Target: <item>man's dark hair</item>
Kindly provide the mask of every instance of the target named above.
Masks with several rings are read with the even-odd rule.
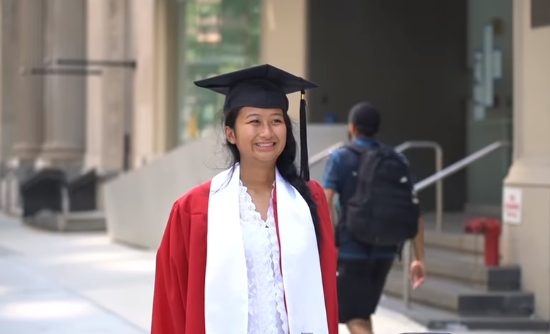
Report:
[[[349,122],[353,124],[356,128],[360,135],[371,137],[375,135],[379,130],[381,122],[381,118],[379,110],[375,106],[368,102],[361,102],[354,105],[351,109],[349,115]]]

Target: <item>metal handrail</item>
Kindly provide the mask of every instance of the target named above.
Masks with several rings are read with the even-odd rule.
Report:
[[[435,169],[436,173],[441,171],[443,164],[443,151],[441,147],[437,142],[431,141],[407,141],[397,146],[395,150],[400,153],[412,148],[433,148],[435,151]],[[443,219],[443,186],[442,181],[438,181],[436,185],[436,230],[439,231],[442,229]],[[345,142],[341,141],[328,147],[311,157],[309,164],[310,168],[324,160],[327,157],[334,151],[344,146]]]
[[[398,152],[403,152],[412,148],[432,148],[435,152],[435,168],[436,174],[441,171],[443,164],[443,149],[436,141],[408,141],[401,144],[394,149]],[[409,269],[412,259],[412,245],[411,241],[407,241],[403,248],[402,261],[403,259],[403,276],[402,280],[403,288],[403,299],[405,307],[409,307],[410,294]],[[443,223],[443,184],[442,180],[438,180],[436,186],[436,231],[441,231]]]
[[[415,191],[420,191],[449,176],[455,173],[493,152],[501,148],[510,146],[510,143],[506,141],[497,141],[477,151],[447,167],[441,171],[415,184]]]
[[[475,152],[427,178],[415,184],[415,190],[418,192],[434,184],[440,182],[445,178],[455,173],[495,151],[501,148],[510,146],[510,143],[506,141],[497,141]],[[403,262],[403,300],[405,307],[409,307],[410,296],[409,269],[412,258],[411,243],[409,240],[404,247]]]
[[[435,170],[436,174],[440,172],[443,167],[443,150],[441,146],[437,142],[433,141],[407,141],[397,146],[395,149],[398,152],[403,152],[409,149],[414,148],[430,148],[434,149],[435,153]],[[441,231],[443,223],[443,184],[442,180],[436,181],[436,197],[435,201],[436,217],[436,229],[438,232]]]
[[[410,148],[434,148],[436,152],[436,173],[433,175],[415,184],[414,189],[418,192],[436,183],[436,205],[437,215],[436,227],[439,232],[442,227],[442,218],[443,194],[442,183],[443,179],[461,170],[480,159],[501,148],[510,146],[510,143],[506,141],[497,141],[475,152],[442,170],[443,151],[439,144],[435,142],[425,141],[409,141],[399,145],[395,148],[397,152],[402,152]],[[407,308],[409,306],[410,296],[409,269],[412,258],[412,245],[410,241],[404,246],[403,263],[403,300]],[[310,167],[317,164],[330,155],[331,152],[343,146],[345,142],[339,142],[327,148],[315,155],[310,159]]]
[[[320,152],[316,154],[309,159],[309,164],[310,168],[315,165],[319,163],[329,156],[333,151],[338,149],[344,146],[345,142],[342,141],[332,145],[326,148]]]

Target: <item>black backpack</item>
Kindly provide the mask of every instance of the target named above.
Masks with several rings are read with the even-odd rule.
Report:
[[[407,240],[414,238],[418,231],[418,221],[420,212],[414,191],[414,186],[411,179],[408,164],[391,148],[383,146],[379,148],[364,148],[351,145],[346,147],[360,156],[360,163],[357,172],[357,183],[355,192],[346,204],[345,225],[348,232],[356,239],[362,243],[369,245],[392,246],[400,246]]]

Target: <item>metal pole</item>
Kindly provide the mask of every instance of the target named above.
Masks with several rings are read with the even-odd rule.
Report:
[[[502,141],[498,141],[481,149],[462,159],[447,167],[443,170],[415,184],[415,190],[420,191],[435,183],[439,180],[443,178],[447,177],[459,171],[470,164],[502,147],[506,147],[510,145],[508,142]]]
[[[403,250],[403,283],[403,301],[406,308],[410,308],[410,286],[409,273],[411,262],[411,241],[407,241],[404,245]]]
[[[443,224],[443,180],[441,179],[436,182],[436,231],[441,233]],[[438,145],[435,146],[436,162],[436,173],[438,173],[442,170],[443,166],[443,153],[442,148]]]
[[[443,166],[443,150],[441,146],[436,142],[430,141],[409,141],[401,144],[394,149],[399,152],[403,152],[411,148],[433,148],[435,153],[435,174],[437,174],[442,170]],[[436,231],[441,232],[443,224],[443,180],[441,179],[436,182],[435,206],[436,216]]]

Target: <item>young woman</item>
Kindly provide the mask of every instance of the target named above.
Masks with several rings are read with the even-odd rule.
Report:
[[[262,65],[195,82],[196,85],[225,95],[224,114],[226,144],[233,158],[233,164],[230,169],[217,175],[210,181],[193,189],[175,202],[158,253],[153,309],[152,334],[338,334],[338,317],[336,287],[336,252],[329,211],[323,188],[316,181],[309,181],[305,127],[305,110],[304,91],[316,85],[269,65]],[[300,110],[301,146],[301,170],[299,175],[294,163],[297,147],[288,113],[288,94],[301,90],[302,98]]]

